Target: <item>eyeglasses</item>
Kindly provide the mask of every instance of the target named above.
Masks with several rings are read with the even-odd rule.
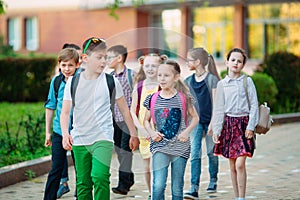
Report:
[[[90,45],[92,41],[94,44],[95,44],[104,42],[105,44],[105,40],[101,38],[97,38],[94,37],[90,38],[86,44],[84,49],[83,52],[85,55],[86,51]]]
[[[107,56],[107,60],[110,60],[117,57],[119,55],[116,55],[112,56]]]
[[[196,61],[196,59],[186,59],[186,63],[192,62]]]

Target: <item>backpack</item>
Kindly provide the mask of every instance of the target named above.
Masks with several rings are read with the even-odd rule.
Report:
[[[152,120],[155,125],[156,123],[156,121],[154,113],[154,107],[157,99],[161,91],[159,91],[155,93],[151,96],[150,105],[150,111]],[[186,108],[186,99],[185,95],[182,92],[178,92],[178,94],[179,94],[182,105],[182,109],[184,114],[184,120],[186,124],[187,127],[188,125],[187,115]]]
[[[255,128],[254,132],[258,134],[266,134],[270,129],[273,122],[272,118],[270,115],[270,108],[268,107],[266,102],[265,102],[258,107],[259,111],[259,118],[257,126]],[[246,96],[249,110],[250,110],[251,106],[249,98],[248,91],[247,82],[248,76],[245,76],[244,81],[243,79],[243,84],[245,91]]]
[[[140,104],[142,92],[144,80],[142,80],[138,82],[137,85],[137,90],[138,96],[136,110],[136,116],[137,116],[139,115],[140,107],[141,102]],[[161,90],[160,85],[158,88],[158,91]]]
[[[109,74],[105,73],[106,77],[106,80],[109,91],[110,101],[111,106],[110,106],[112,113],[114,109],[115,99],[115,84],[113,76]],[[71,90],[72,104],[73,109],[75,105],[75,97],[76,91],[78,84],[80,76],[81,73],[78,73],[74,75],[71,82]]]
[[[54,87],[55,97],[57,100],[59,88],[62,82],[65,78],[63,74],[59,74],[61,75],[56,76],[54,80]]]

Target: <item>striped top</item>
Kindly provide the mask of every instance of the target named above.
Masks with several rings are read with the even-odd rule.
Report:
[[[169,139],[164,136],[162,140],[158,142],[151,140],[150,146],[150,150],[152,154],[159,152],[164,153],[169,155],[178,156],[189,159],[190,149],[190,139],[186,142],[180,142],[177,138],[178,134],[186,128],[185,122],[182,113],[182,104],[178,91],[173,97],[168,99],[164,98],[159,95],[155,103],[154,109],[155,117],[157,124],[155,124],[155,128],[161,132],[165,130],[168,131],[173,130],[177,130],[174,137],[169,137]],[[150,111],[150,102],[152,95],[148,95],[144,102],[144,106]],[[173,127],[177,126],[176,120],[179,121],[178,130]],[[172,111],[176,111],[176,115],[172,116]],[[173,119],[178,118],[180,119]]]

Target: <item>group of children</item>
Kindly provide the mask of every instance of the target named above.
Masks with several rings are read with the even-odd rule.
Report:
[[[80,200],[97,199],[101,200],[110,199],[110,167],[113,149],[117,154],[119,165],[119,179],[117,187],[111,188],[114,193],[126,195],[134,183],[134,175],[132,171],[132,152],[139,148],[144,164],[145,178],[149,192],[148,199],[159,200],[165,199],[165,192],[169,166],[171,165],[171,183],[172,199],[198,199],[200,184],[202,145],[202,138],[205,138],[209,165],[210,182],[207,189],[208,193],[217,192],[218,155],[222,155],[229,159],[231,175],[235,197],[240,200],[245,199],[246,183],[246,157],[252,157],[254,152],[254,129],[258,120],[258,107],[255,87],[251,78],[241,74],[247,58],[243,49],[235,48],[230,51],[226,59],[228,75],[220,81],[213,57],[203,48],[190,49],[187,53],[187,65],[194,73],[183,81],[180,80],[180,65],[166,56],[152,53],[142,56],[138,59],[141,67],[138,73],[126,67],[127,49],[121,45],[112,46],[108,50],[104,39],[93,37],[88,39],[83,43],[81,56],[71,47],[61,50],[58,55],[58,64],[63,78],[56,95],[55,88],[56,77],[52,80],[46,104],[46,139],[45,146],[52,146],[52,166],[48,176],[44,195],[44,199],[56,199],[69,190],[66,183],[66,179],[61,181],[66,160],[66,151],[71,149],[76,173],[76,198]],[[186,164],[191,153],[191,190],[183,194],[184,177]],[[249,110],[243,86],[244,78],[250,86],[248,90],[251,106]],[[104,72],[106,65],[113,70],[110,74]],[[53,135],[51,128],[53,119]]]

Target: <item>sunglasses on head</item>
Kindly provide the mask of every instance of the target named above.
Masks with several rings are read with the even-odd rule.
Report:
[[[105,40],[101,38],[97,38],[93,37],[94,38],[90,38],[86,44],[84,49],[83,52],[85,55],[86,51],[90,45],[92,43],[96,44],[100,43],[105,42]]]

